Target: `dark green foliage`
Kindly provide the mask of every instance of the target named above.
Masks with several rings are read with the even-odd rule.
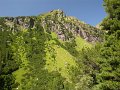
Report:
[[[104,43],[102,48],[100,49],[101,61],[99,62],[101,67],[100,72],[100,74],[98,74],[97,78],[99,85],[98,83],[98,87],[103,89],[104,90],[108,89],[111,90],[118,90],[120,89],[119,84],[120,86],[120,70],[119,72],[120,66],[120,38],[119,34],[120,30],[120,1],[118,0],[104,0],[104,3],[107,14],[108,12],[108,17],[103,21],[102,26],[103,24],[103,29],[108,30],[108,32],[105,43]]]
[[[120,66],[120,40],[117,40],[115,36],[113,35],[112,35],[108,37],[107,41],[106,41],[101,49],[100,56],[101,54],[101,59],[99,63],[100,63],[100,68],[101,66],[100,72],[101,73],[97,75],[97,79],[99,84],[107,85],[105,87],[106,88],[107,88],[111,90],[119,90],[120,88],[119,86],[120,82],[119,84],[120,80],[120,70],[119,72]],[[104,87],[103,88],[102,86],[103,90],[104,90]]]
[[[66,50],[72,55],[76,57],[77,57],[78,53],[78,52],[75,48],[76,44],[75,39],[72,40],[68,42],[65,42],[65,46],[64,44]]]
[[[83,66],[86,68],[83,68],[83,71],[86,76],[86,73],[89,77],[93,78],[92,88],[91,89],[94,90],[120,90],[120,17],[120,1],[118,0],[104,0],[104,2],[105,8],[108,14],[108,15],[101,24],[104,30],[108,30],[107,31],[104,43],[98,44],[93,48],[91,49],[86,49],[83,51],[82,52],[81,57],[80,57],[83,63]],[[90,89],[90,87],[88,88]],[[81,63],[80,64],[81,66]]]
[[[19,67],[19,63],[16,62],[13,58],[13,54],[11,46],[12,36],[12,34],[9,27],[5,25],[4,20],[3,18],[2,20],[0,20],[1,27],[0,34],[0,90],[12,90],[13,85],[15,84],[15,80],[12,74],[12,72],[16,71]]]
[[[91,86],[88,86],[84,84],[83,86],[87,86],[87,90],[120,90],[120,1],[118,0],[104,0],[104,2],[105,8],[108,14],[108,15],[101,24],[104,30],[107,30],[106,37],[105,35],[105,40],[103,43],[99,44],[97,44],[94,48],[88,49],[83,50],[81,53],[80,58],[78,61],[79,67],[76,73],[76,79],[79,80],[77,77],[82,74],[84,75],[83,77],[81,76],[80,80],[86,76],[86,74],[88,79],[88,76],[90,80],[90,78],[92,78],[93,82],[89,84]],[[81,70],[82,68],[82,73],[78,73],[78,70]],[[80,81],[75,81],[75,83],[80,83]],[[89,79],[88,81],[86,79],[86,83],[87,82],[89,83]],[[81,69],[81,65],[83,66]],[[74,79],[73,80],[74,82]]]
[[[5,75],[0,75],[0,90],[12,90],[13,86],[15,82],[15,80],[13,76],[9,74]]]
[[[104,3],[105,9],[108,14],[108,16],[104,19],[102,23],[103,27],[104,30],[108,30],[108,34],[111,34],[117,31],[118,30],[120,30],[120,1],[118,0],[104,0]]]

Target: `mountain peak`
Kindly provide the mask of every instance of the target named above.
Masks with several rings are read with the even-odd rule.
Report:
[[[49,12],[56,12],[60,13],[64,11],[60,9],[55,9],[57,10],[53,10]]]
[[[35,27],[35,23],[38,22],[39,22],[42,27],[48,32],[55,32],[58,36],[58,38],[67,41],[65,40],[70,40],[74,37],[79,36],[85,40],[89,42],[92,42],[101,41],[100,37],[101,31],[99,29],[92,26],[83,22],[72,16],[66,16],[62,10],[58,9],[57,10],[53,10],[47,13],[42,14],[38,16],[34,16],[22,17],[9,17],[5,18],[6,25],[10,26],[12,28],[15,26],[13,25],[17,25],[17,27],[24,28],[26,29]]]

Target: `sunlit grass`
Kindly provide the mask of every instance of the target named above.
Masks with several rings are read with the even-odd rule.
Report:
[[[51,71],[56,71],[60,72],[62,76],[69,80],[70,76],[69,73],[70,67],[75,67],[76,65],[74,58],[69,52],[61,47],[57,46],[59,45],[54,45],[55,52],[56,54],[55,55],[55,59],[51,58],[53,59],[51,59],[50,53],[48,53],[46,59],[47,57],[46,65],[46,69],[47,67],[48,71],[53,72]]]
[[[89,43],[80,37],[76,37],[75,40],[77,45],[76,48],[77,51],[81,51],[82,49],[88,47],[86,48],[91,48],[92,46],[93,45]]]

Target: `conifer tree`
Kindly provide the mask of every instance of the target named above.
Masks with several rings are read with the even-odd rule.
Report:
[[[104,0],[104,6],[106,11],[108,15],[107,16],[103,21],[101,25],[102,25],[103,29],[107,31],[106,36],[106,38],[102,48],[100,49],[100,53],[101,57],[100,55],[101,61],[100,59],[99,64],[101,68],[99,74],[96,75],[97,79],[97,84],[95,89],[98,90],[120,90],[120,0]]]

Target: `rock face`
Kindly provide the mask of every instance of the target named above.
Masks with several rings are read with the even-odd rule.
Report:
[[[39,18],[41,26],[47,31],[45,32],[55,32],[58,36],[58,38],[64,41],[69,40],[71,40],[73,37],[78,36],[82,37],[84,39],[89,42],[91,42],[102,41],[101,36],[103,33],[99,29],[84,23],[84,22],[79,21],[79,20],[74,17],[68,16],[65,15],[63,11],[59,10],[53,10],[47,13],[43,14],[42,14],[38,16],[34,16],[30,17],[31,16],[23,17],[4,17],[4,19],[6,23],[6,25],[10,26],[12,28],[13,26],[13,29],[16,25],[23,28],[34,28],[34,23],[35,25],[36,19],[38,19]]]
[[[69,35],[78,36],[78,35],[87,41],[90,42],[102,41],[102,39],[100,37],[102,33],[103,35],[102,31],[99,30],[99,29],[84,23],[84,22],[79,21],[79,20],[74,17],[68,16],[65,15],[63,11],[59,10],[54,10],[50,12],[45,15],[47,16],[42,18],[43,23],[40,24],[43,26],[46,30],[46,28],[44,27],[49,26],[49,28],[47,28],[48,31],[52,31],[56,32],[59,38],[63,40],[70,40],[70,38],[73,37]]]

